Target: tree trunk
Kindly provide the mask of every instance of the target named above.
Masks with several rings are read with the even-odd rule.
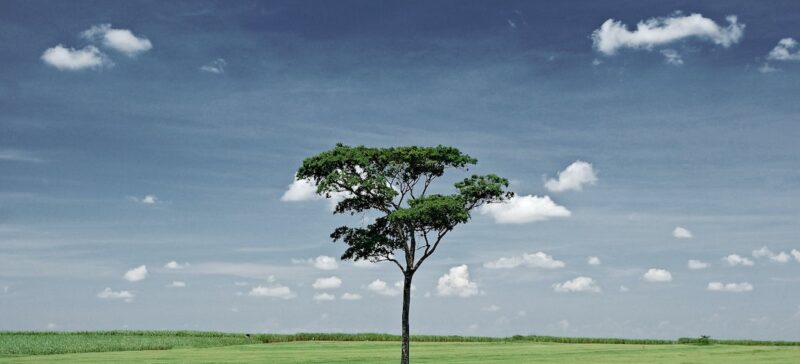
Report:
[[[405,274],[403,293],[402,327],[402,343],[401,364],[410,364],[410,349],[409,342],[410,338],[409,319],[410,308],[411,290],[411,284],[413,275],[412,271]]]

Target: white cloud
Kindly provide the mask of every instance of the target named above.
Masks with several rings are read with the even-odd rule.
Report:
[[[571,280],[565,281],[567,282],[553,284],[553,287],[556,292],[591,292],[598,293],[602,291],[601,289],[592,278],[588,277],[580,276]]]
[[[337,298],[333,295],[328,293],[318,293],[313,296],[313,300],[318,301],[332,301],[336,299]]]
[[[347,293],[343,293],[340,298],[343,300],[358,300],[362,299],[362,296],[358,294],[345,292]]]
[[[751,291],[755,288],[751,284],[746,282],[738,283],[729,283],[725,284],[720,282],[710,282],[706,288],[710,291],[720,291],[738,293]]]
[[[322,270],[334,270],[338,268],[338,264],[335,258],[328,256],[321,255],[312,260],[312,265],[316,268]]]
[[[481,214],[489,214],[493,216],[495,222],[503,224],[519,224],[540,221],[545,221],[551,218],[559,218],[568,217],[572,214],[568,209],[553,202],[549,196],[545,196],[541,197],[532,195],[516,196],[506,201],[498,203],[491,203],[481,206],[480,211]]]
[[[673,49],[665,49],[661,50],[661,54],[665,57],[665,63],[672,65],[679,66],[685,64],[680,53]]]
[[[342,284],[342,280],[335,276],[324,278],[319,278],[312,284],[312,288],[321,290],[324,289],[334,289],[340,287]]]
[[[696,270],[705,269],[709,267],[710,265],[709,263],[698,260],[690,259],[687,264],[689,269]]]
[[[359,268],[365,268],[369,269],[378,267],[379,262],[374,262],[367,260],[366,260],[360,259],[362,260],[357,260],[352,262],[352,266]]]
[[[791,260],[791,256],[785,252],[781,252],[777,254],[773,253],[768,247],[764,246],[760,249],[752,251],[752,256],[755,258],[761,258],[766,257],[770,259],[771,261],[783,264],[788,262]]]
[[[147,278],[148,274],[147,268],[144,264],[140,266],[129,270],[124,274],[123,278],[128,281],[132,282],[136,282],[141,281]]]
[[[779,70],[778,69],[773,67],[767,63],[766,62],[762,64],[758,69],[759,73],[765,73],[763,74],[776,72]]]
[[[623,285],[622,284],[619,288],[619,291],[625,293],[625,292],[629,292],[629,288]]]
[[[99,292],[96,296],[101,299],[116,300],[122,300],[125,302],[132,302],[134,298],[134,294],[126,290],[118,291],[113,291],[107,287],[103,291]]]
[[[766,58],[770,60],[785,61],[800,61],[800,46],[798,46],[798,42],[792,38],[782,38],[778,43],[770,52]]]
[[[642,277],[645,281],[650,282],[672,282],[672,276],[669,271],[663,269],[651,268]]]
[[[81,49],[67,48],[60,44],[54,47],[49,48],[42,54],[41,59],[47,64],[60,70],[75,71],[86,69],[96,69],[113,66],[113,63],[99,49],[94,46],[89,45]]]
[[[225,72],[225,67],[227,66],[227,62],[223,58],[219,58],[199,68],[201,71],[216,74],[221,74]]]
[[[740,266],[738,265],[747,266],[753,266],[755,263],[751,260],[749,258],[740,256],[737,254],[732,254],[722,258],[722,260],[726,262],[729,266]]]
[[[470,281],[469,273],[467,265],[461,265],[450,268],[449,272],[438,278],[437,291],[438,296],[448,296],[469,297],[478,294],[479,292],[477,283]]]
[[[675,227],[672,233],[672,236],[679,239],[688,239],[693,237],[693,234],[687,229],[683,227],[677,226],[679,227]]]
[[[728,25],[723,27],[710,19],[696,13],[685,16],[677,13],[669,17],[652,18],[638,23],[635,31],[630,31],[626,25],[613,19],[607,19],[592,35],[595,50],[608,55],[613,55],[621,48],[643,49],[650,49],[654,47],[692,38],[708,41],[727,48],[741,39],[746,25],[739,23],[737,17],[732,15],[726,17]]]
[[[791,254],[798,263],[800,263],[800,251],[793,249],[791,252]]]
[[[296,297],[289,287],[278,285],[269,287],[259,286],[252,288],[248,295],[258,297],[271,297],[285,299],[290,299]]]
[[[481,308],[482,311],[489,312],[495,312],[500,310],[500,307],[496,305],[492,305],[485,307]]]
[[[189,267],[191,265],[187,262],[182,263],[184,264],[178,263],[179,262],[173,260],[169,262],[164,265],[164,268],[169,269],[175,270],[182,269]]]
[[[133,57],[152,48],[152,44],[149,39],[135,36],[129,29],[116,29],[111,27],[111,24],[99,24],[92,27],[81,34],[83,38],[94,41],[97,40],[102,40],[103,45],[123,53],[130,57]]]
[[[128,196],[127,198],[132,201],[135,202],[147,205],[154,205],[162,203],[162,199],[161,201],[156,195],[147,195],[141,198],[140,198],[133,196]]]
[[[538,252],[533,254],[523,253],[522,256],[502,257],[494,261],[488,262],[483,265],[485,268],[494,269],[509,269],[524,265],[528,267],[550,269],[561,268],[565,266],[565,262],[555,259],[551,256],[542,252]]]
[[[295,178],[292,184],[289,185],[288,188],[281,197],[281,201],[288,202],[295,202],[316,200],[321,198],[316,192],[317,186],[310,180],[299,180]]]
[[[587,263],[590,265],[592,265],[596,266],[601,264],[601,262],[600,258],[595,256],[592,256],[587,259]]]
[[[394,287],[390,287],[387,283],[379,279],[376,279],[367,286],[367,289],[372,291],[378,294],[386,296],[395,296],[399,295],[402,291],[404,283],[401,280],[395,283]],[[411,289],[414,290],[414,286],[412,285]]]
[[[578,160],[571,164],[562,171],[558,173],[558,179],[550,179],[545,182],[545,188],[552,192],[561,192],[571,190],[581,191],[585,185],[592,185],[596,183],[598,179],[591,164],[583,161]]]
[[[186,283],[182,281],[172,281],[171,284],[168,285],[168,287],[175,288],[182,288],[186,287]]]

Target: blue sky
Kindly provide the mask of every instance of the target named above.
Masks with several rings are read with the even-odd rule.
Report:
[[[393,266],[363,267],[323,257],[338,257],[344,249],[327,238],[333,228],[359,219],[331,215],[328,203],[302,194],[285,198],[301,160],[340,143],[374,145],[454,145],[480,161],[471,172],[500,174],[510,179],[521,204],[475,214],[472,223],[454,232],[415,278],[411,328],[416,333],[485,335],[546,334],[582,336],[664,337],[699,336],[800,340],[800,164],[797,92],[800,85],[800,4],[793,2],[572,2],[568,4],[517,2],[200,2],[72,2],[5,1],[0,6],[0,307],[0,329],[195,329],[258,332],[333,331],[399,332],[400,300],[393,288],[400,275]]]

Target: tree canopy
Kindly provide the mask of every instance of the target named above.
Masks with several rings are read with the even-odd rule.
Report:
[[[343,241],[348,247],[341,259],[381,261],[392,261],[405,273],[413,273],[437,248],[443,237],[458,225],[467,222],[473,209],[485,203],[500,202],[512,197],[514,193],[507,191],[508,180],[493,174],[473,175],[455,183],[455,192],[447,195],[429,193],[430,185],[449,169],[465,169],[477,163],[476,159],[450,146],[422,147],[417,146],[378,148],[337,144],[333,149],[305,159],[297,174],[297,178],[311,180],[317,185],[317,193],[329,197],[339,197],[334,213],[348,213],[377,212],[379,216],[365,227],[339,226],[330,236],[335,241]],[[403,251],[406,259],[397,259],[394,253],[399,250]]]

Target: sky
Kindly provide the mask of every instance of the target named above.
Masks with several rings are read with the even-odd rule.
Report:
[[[460,2],[316,1],[232,2],[2,1],[0,11],[0,330],[190,329],[241,332],[399,332],[401,301],[396,283],[403,277],[391,263],[361,264],[338,260],[345,247],[329,240],[335,226],[360,223],[364,217],[332,215],[330,202],[313,196],[307,183],[293,179],[302,160],[341,143],[366,146],[451,145],[479,160],[469,171],[453,170],[435,189],[447,193],[454,181],[472,173],[494,173],[508,178],[517,197],[509,203],[484,207],[450,235],[414,278],[411,327],[414,333],[500,336],[535,334],[645,338],[698,337],[800,340],[800,102],[800,3],[793,1]]]

